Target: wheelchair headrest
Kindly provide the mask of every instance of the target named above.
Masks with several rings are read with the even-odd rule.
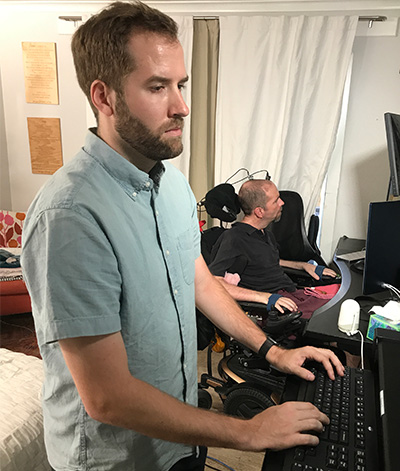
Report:
[[[232,222],[236,220],[236,216],[240,211],[240,207],[237,195],[233,186],[227,182],[216,186],[207,193],[204,200],[204,205],[209,215],[214,218],[217,218],[225,222]]]

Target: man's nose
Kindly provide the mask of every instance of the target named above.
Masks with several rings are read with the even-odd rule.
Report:
[[[189,109],[184,99],[180,90],[178,90],[174,95],[171,100],[170,106],[169,109],[169,113],[170,117],[184,117],[188,116],[189,113]]]

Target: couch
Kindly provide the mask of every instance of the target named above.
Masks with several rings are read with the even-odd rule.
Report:
[[[0,268],[0,315],[7,315],[31,312],[31,304],[29,295],[24,281],[23,280],[21,267],[17,268]],[[26,215],[24,212],[16,212],[0,210],[0,247],[14,255],[18,258],[21,252],[21,240],[23,225]]]

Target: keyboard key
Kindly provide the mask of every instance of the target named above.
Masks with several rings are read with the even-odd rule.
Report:
[[[308,447],[305,452],[307,454],[305,455],[311,456],[315,456],[316,454],[316,447]]]
[[[339,436],[339,441],[344,444],[348,444],[349,442],[349,436],[347,431],[343,430],[341,430]]]
[[[327,458],[330,459],[336,459],[337,457],[337,453],[335,452],[329,451],[328,454]]]
[[[328,468],[329,467],[332,468],[336,468],[337,464],[337,463],[336,459],[328,459],[326,464]]]
[[[338,432],[334,431],[331,431],[329,434],[329,439],[332,441],[337,442],[339,440],[339,436]]]
[[[356,446],[359,448],[365,449],[363,448],[365,448],[365,444],[364,440],[356,440]]]
[[[298,447],[297,449],[296,447],[294,459],[297,461],[303,461],[304,459],[305,452],[304,448]]]

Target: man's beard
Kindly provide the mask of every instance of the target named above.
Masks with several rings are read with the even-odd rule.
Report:
[[[275,222],[279,222],[281,219],[282,213],[282,209],[275,218],[274,221]]]
[[[140,119],[132,116],[126,104],[118,93],[116,103],[116,130],[121,138],[132,148],[151,160],[157,161],[171,159],[181,154],[183,150],[183,146],[181,136],[172,137],[168,139],[168,142],[163,142],[161,138],[167,130],[174,128],[183,128],[184,123],[183,118],[178,118],[172,119],[166,124],[160,127],[156,132],[152,132]]]

